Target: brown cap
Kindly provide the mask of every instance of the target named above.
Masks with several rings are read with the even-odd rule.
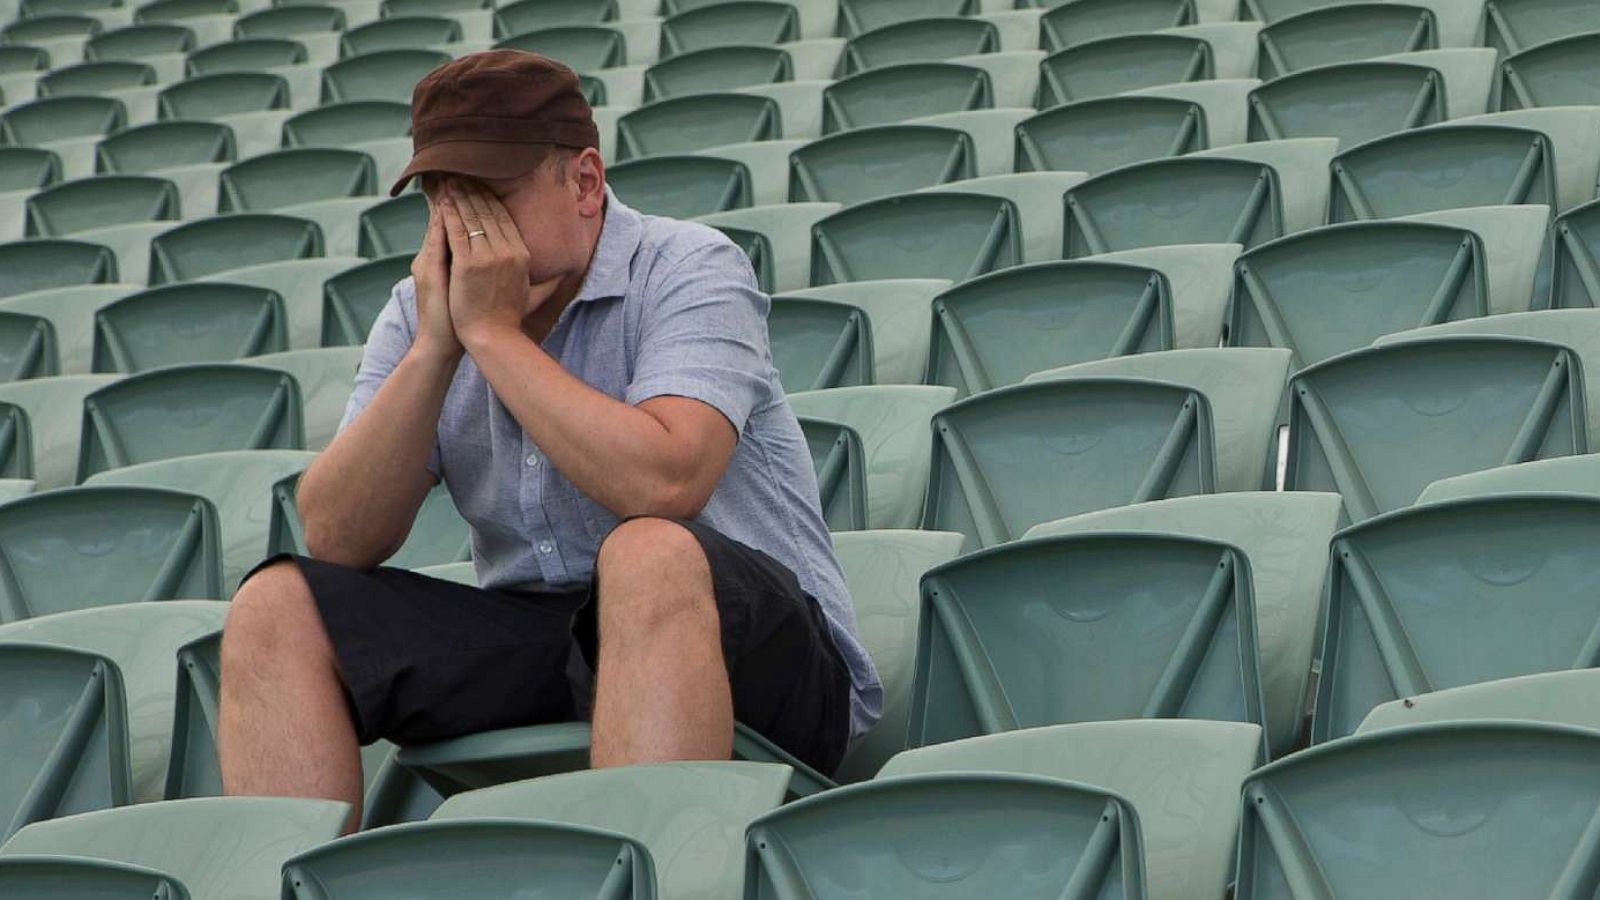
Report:
[[[599,147],[599,134],[575,71],[542,55],[516,50],[494,50],[462,56],[428,73],[415,86],[412,103],[414,157],[389,192],[396,196],[414,176],[428,172],[443,172],[487,179],[514,178],[531,172],[540,155],[530,152],[530,145],[557,145],[575,148]]]

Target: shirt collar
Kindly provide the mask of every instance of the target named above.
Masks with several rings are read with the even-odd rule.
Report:
[[[631,282],[632,263],[641,240],[643,227],[640,214],[620,201],[607,185],[606,190],[606,207],[600,236],[584,280],[573,302],[624,297]]]

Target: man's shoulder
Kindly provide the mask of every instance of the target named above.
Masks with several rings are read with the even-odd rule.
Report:
[[[737,251],[737,246],[722,232],[710,226],[696,222],[660,216],[642,215],[641,219],[642,229],[639,252],[646,257],[656,271],[665,272],[697,257],[703,258],[714,255],[707,252],[715,248],[730,248]]]

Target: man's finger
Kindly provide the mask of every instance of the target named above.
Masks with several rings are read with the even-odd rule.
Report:
[[[470,241],[467,236],[469,228],[450,190],[448,188],[441,196],[438,206],[443,214],[442,218],[447,242],[453,255],[459,257],[470,255]]]
[[[476,222],[474,229],[485,231],[477,240],[486,240],[488,246],[498,248],[507,238],[493,214],[487,199],[487,191],[475,182],[461,181],[455,183],[459,189],[458,197]]]

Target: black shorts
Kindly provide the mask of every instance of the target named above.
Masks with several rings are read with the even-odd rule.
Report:
[[[360,741],[365,745],[382,737],[402,746],[433,742],[479,731],[588,719],[599,647],[596,599],[592,587],[542,591],[486,590],[391,567],[362,571],[305,557],[284,555],[261,565],[292,558],[306,579],[332,642]],[[709,563],[736,719],[818,771],[830,775],[843,757],[849,736],[851,680],[816,600],[802,590],[793,572],[769,556],[693,521],[675,520],[697,538]]]

